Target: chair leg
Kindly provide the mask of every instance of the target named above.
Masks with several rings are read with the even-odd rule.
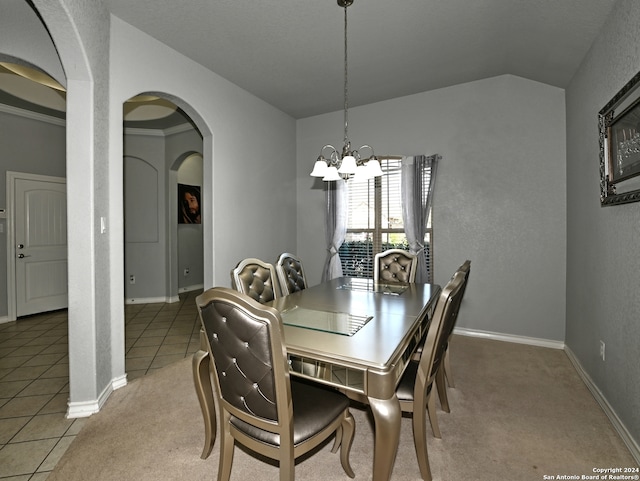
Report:
[[[295,481],[295,464],[294,451],[293,446],[289,443],[289,447],[281,445],[279,449],[279,453],[280,457],[279,462],[279,481]]]
[[[335,433],[335,436],[334,443],[331,450],[332,453],[336,453],[341,444],[342,440],[343,432],[342,426],[343,425],[339,426]]]
[[[449,387],[453,388],[455,387],[453,378],[452,371],[450,364],[450,360],[449,347],[447,346],[445,353],[443,362],[445,375]]]
[[[222,420],[221,419],[222,427],[220,437],[220,449],[218,475],[218,481],[229,481],[230,477],[233,460],[235,441],[229,430],[230,417],[226,412]]]
[[[432,479],[428,454],[426,428],[425,410],[418,409],[413,411],[413,420],[412,418],[413,427],[414,445],[420,470],[421,476],[424,481],[431,481]],[[432,421],[432,429],[434,429],[433,420]],[[427,404],[431,404],[430,400]],[[428,415],[431,419],[431,414]],[[437,428],[437,421],[436,423],[436,430]]]
[[[436,384],[442,410],[448,413],[450,412],[450,407],[448,402],[448,398],[445,377],[444,365],[442,364],[438,367],[438,371],[436,374]]]
[[[428,396],[427,406],[427,410],[434,437],[441,439],[441,434],[438,423],[436,415],[435,403],[435,399],[432,394],[433,394],[433,388]],[[414,411],[414,418],[415,416],[415,409]]]
[[[202,460],[208,458],[214,446],[216,435],[216,419],[214,402],[210,374],[210,361],[208,351],[202,349],[193,354],[192,366],[195,388],[201,409],[203,417],[205,429],[205,442],[201,456]]]
[[[350,459],[349,459],[351,447],[353,442],[355,431],[355,421],[350,412],[346,412],[342,423],[339,429],[341,432],[341,463],[345,472],[350,478],[354,478],[355,474],[350,464]]]

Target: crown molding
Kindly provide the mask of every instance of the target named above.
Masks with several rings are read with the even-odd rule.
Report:
[[[127,135],[154,136],[164,137],[188,131],[194,129],[192,125],[188,123],[186,123],[179,125],[175,126],[165,129],[156,129],[134,128],[124,128],[124,134]]]
[[[23,109],[0,103],[0,112],[47,123],[58,126],[66,127],[66,120],[40,113],[34,112],[30,110]],[[190,123],[185,123],[165,129],[124,128],[124,133],[127,135],[154,136],[164,137],[189,131],[195,129]]]
[[[126,135],[150,136],[165,137],[164,131],[160,129],[155,129],[133,128],[129,128],[125,127],[122,132]]]
[[[35,112],[28,110],[15,107],[4,104],[0,104],[0,111],[5,113],[43,122],[59,126],[66,126],[66,120],[40,113]]]

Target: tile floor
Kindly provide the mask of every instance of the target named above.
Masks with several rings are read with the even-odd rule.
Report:
[[[67,311],[58,311],[21,318],[16,322],[0,324],[0,481],[44,481],[81,428],[87,418],[65,419],[69,389],[68,376],[68,346]],[[137,304],[125,306],[125,328],[126,370],[129,381],[190,355],[199,348],[199,322],[194,298],[202,291],[182,293],[179,302],[168,304]]]

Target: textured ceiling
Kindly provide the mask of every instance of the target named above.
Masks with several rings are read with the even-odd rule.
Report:
[[[511,74],[563,88],[568,84],[601,28],[616,0],[356,0],[348,9],[349,105],[356,106],[503,74]],[[332,0],[103,0],[113,14],[296,118],[302,118],[343,108],[344,11]]]

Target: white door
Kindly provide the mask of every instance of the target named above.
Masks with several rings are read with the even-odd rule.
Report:
[[[67,285],[67,233],[66,184],[64,179],[54,178],[43,180],[16,178],[14,186],[15,200],[15,275],[16,313],[18,317],[35,313],[65,308],[68,304]]]

